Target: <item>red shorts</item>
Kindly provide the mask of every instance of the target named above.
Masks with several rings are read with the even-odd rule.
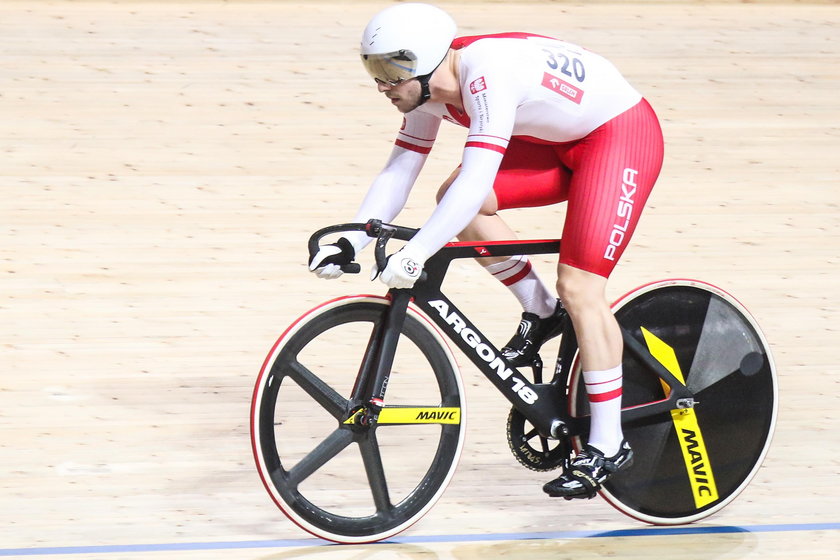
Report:
[[[657,117],[644,98],[640,103],[609,121],[578,141],[560,144],[543,144],[513,136],[502,161],[494,185],[499,210],[514,208],[542,206],[564,201],[568,202],[560,253],[560,262],[608,278],[623,253],[635,229],[642,210],[661,169],[664,151],[662,134]]]

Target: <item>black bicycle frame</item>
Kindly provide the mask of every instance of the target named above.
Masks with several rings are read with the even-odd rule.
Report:
[[[374,419],[383,403],[399,337],[406,317],[408,304],[412,300],[472,362],[502,394],[542,435],[557,438],[569,435],[587,435],[588,419],[584,417],[571,417],[569,413],[567,386],[577,350],[576,336],[571,321],[566,321],[552,379],[548,383],[532,382],[504,359],[500,352],[440,289],[451,262],[455,259],[540,254],[558,254],[561,240],[540,241],[464,242],[448,244],[426,262],[423,277],[410,289],[391,289],[388,293],[392,303],[382,317],[382,324],[373,331],[351,400],[351,406],[371,406]],[[622,413],[622,422],[641,422],[658,414],[693,404],[693,394],[645,348],[630,332],[621,328],[625,348],[670,387],[669,395],[660,401],[625,409]],[[365,230],[371,237],[377,237],[376,256],[380,270],[385,266],[385,244],[391,238],[409,240],[418,231],[373,221],[366,224],[350,224],[328,228],[315,233],[310,241],[310,253],[314,254],[320,236],[336,231]],[[539,380],[536,366],[534,380]]]
[[[457,243],[449,244],[427,261],[425,269],[427,273],[426,281],[418,282],[411,291],[416,305],[428,315],[445,335],[455,344],[516,409],[520,411],[541,434],[557,436],[561,433],[579,433],[580,427],[564,413],[566,409],[565,378],[568,370],[556,371],[551,383],[533,383],[505,360],[498,349],[488,339],[439,289],[452,260],[467,258],[509,256],[525,254],[555,254],[559,252],[560,240],[542,241],[509,241],[501,243]]]

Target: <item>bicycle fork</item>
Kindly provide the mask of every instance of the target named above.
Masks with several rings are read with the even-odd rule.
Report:
[[[383,315],[381,324],[374,327],[350,398],[351,408],[349,418],[344,423],[367,426],[376,422],[384,403],[385,394],[393,365],[398,341],[405,321],[407,309],[411,297],[408,291],[398,290],[390,290],[391,304],[387,312]]]

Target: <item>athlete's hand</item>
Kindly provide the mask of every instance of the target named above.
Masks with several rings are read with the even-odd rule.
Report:
[[[371,279],[375,278],[377,271],[379,274],[380,280],[390,288],[408,288],[412,287],[421,275],[426,257],[407,245],[402,249],[388,258],[386,266],[383,270],[378,271],[375,265]]]
[[[353,262],[355,255],[355,250],[353,246],[346,238],[342,237],[336,243],[322,246],[316,254],[310,259],[309,266],[309,270],[314,272],[319,278],[328,279],[334,279],[340,277],[343,273],[341,267]]]

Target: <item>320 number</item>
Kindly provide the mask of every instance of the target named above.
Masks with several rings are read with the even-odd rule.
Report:
[[[583,62],[579,59],[575,57],[570,57],[566,54],[558,51],[552,51],[547,49],[543,49],[548,56],[546,63],[553,70],[558,70],[563,74],[569,77],[573,77],[579,82],[583,82],[586,76],[586,72]]]

